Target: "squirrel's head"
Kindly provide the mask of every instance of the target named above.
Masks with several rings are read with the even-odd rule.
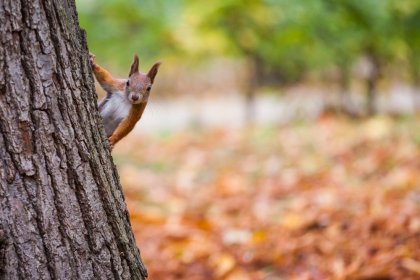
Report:
[[[159,62],[155,63],[148,72],[147,74],[139,72],[139,59],[137,55],[135,55],[130,71],[125,87],[125,93],[129,101],[133,104],[138,104],[147,102],[154,80],[156,76],[161,63]]]

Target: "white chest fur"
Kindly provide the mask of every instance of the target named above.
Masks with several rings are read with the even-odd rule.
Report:
[[[114,93],[104,105],[101,110],[100,113],[104,121],[104,124],[107,135],[110,136],[124,118],[126,118],[132,105],[122,93]]]

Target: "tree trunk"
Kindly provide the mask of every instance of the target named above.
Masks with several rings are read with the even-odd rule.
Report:
[[[420,76],[418,75],[414,77],[413,86],[414,90],[413,99],[414,99],[413,101],[414,105],[413,103],[414,110],[416,113],[420,113]]]
[[[372,116],[376,114],[377,113],[376,106],[377,86],[377,80],[373,78],[368,78],[366,82],[367,90],[367,112],[369,116]]]
[[[1,0],[0,5],[0,210],[0,279],[144,279],[147,275],[136,246],[117,172],[110,155],[101,119],[98,113],[93,80],[89,64],[85,33],[79,28],[74,1],[60,0]]]
[[[358,116],[357,108],[356,107],[352,100],[350,91],[351,77],[351,71],[350,64],[348,63],[342,63],[340,64],[339,65],[339,75],[340,73],[339,82],[339,88],[340,86],[339,92],[340,90],[339,110],[341,113],[346,114],[351,117],[355,117]]]
[[[257,65],[256,58],[250,55],[246,62],[247,71],[247,75],[245,83],[245,121],[246,124],[253,124],[256,118],[256,101],[257,79]]]
[[[410,55],[410,73],[412,81],[413,89],[413,106],[414,110],[416,113],[420,113],[420,61],[417,56],[417,52],[413,50],[411,50]]]
[[[369,116],[372,116],[377,114],[377,84],[378,84],[381,73],[381,66],[380,61],[377,57],[377,56],[371,53],[369,55],[368,53],[368,58],[371,64],[371,67],[370,72],[366,80],[367,100],[367,112]]]

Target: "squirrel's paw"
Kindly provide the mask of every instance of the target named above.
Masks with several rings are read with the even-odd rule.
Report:
[[[111,135],[108,139],[110,147],[111,147],[111,151],[113,149],[116,142],[114,138],[113,138]]]
[[[92,67],[93,67],[97,64],[95,62],[96,56],[94,54],[90,53],[89,54],[89,60]]]

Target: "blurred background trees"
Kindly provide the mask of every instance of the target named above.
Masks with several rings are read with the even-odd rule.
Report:
[[[205,83],[209,76],[206,71],[200,79],[200,73],[209,68],[223,76],[223,68],[228,68],[237,73],[239,84],[238,90],[244,96],[247,120],[252,119],[256,94],[268,91],[276,93],[282,88],[297,84],[312,83],[321,84],[329,91],[337,92],[339,101],[336,105],[343,111],[353,114],[374,114],[378,112],[377,98],[379,93],[387,92],[381,86],[386,87],[394,81],[410,86],[417,97],[413,96],[413,109],[419,92],[420,80],[420,2],[415,0],[367,0],[363,1],[339,0],[288,1],[284,0],[219,0],[211,1],[171,0],[138,1],[91,0],[77,2],[81,24],[87,31],[90,50],[95,52],[99,60],[124,73],[133,53],[138,52],[143,62],[148,65],[158,58],[165,61],[166,76],[159,94],[189,93],[184,84]],[[364,96],[365,106],[358,108],[352,100],[352,95]],[[223,61],[212,68],[208,66],[215,61]],[[200,92],[205,89],[198,87],[195,91]]]

